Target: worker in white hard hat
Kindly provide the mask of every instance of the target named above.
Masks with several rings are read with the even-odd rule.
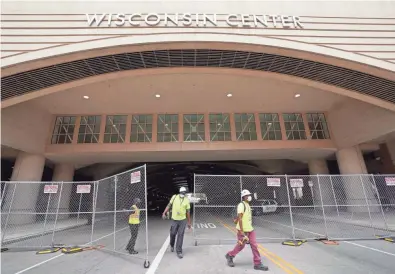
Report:
[[[190,206],[190,202],[186,194],[187,190],[184,186],[179,189],[179,194],[173,195],[170,201],[162,215],[165,220],[167,212],[171,209],[171,215],[172,223],[170,231],[170,244],[171,252],[174,252],[175,241],[177,235],[176,251],[177,255],[181,260],[183,257],[182,247],[183,245],[183,240],[186,226],[188,225],[188,228],[191,229]]]
[[[256,240],[256,235],[254,229],[252,225],[252,217],[251,208],[249,203],[252,201],[252,197],[250,191],[245,189],[241,191],[242,202],[238,204],[237,209],[237,217],[235,220],[236,228],[238,232],[237,234],[238,242],[234,249],[226,254],[226,258],[228,266],[233,267],[235,266],[233,260],[239,252],[243,250],[247,242],[250,244],[253,253],[254,269],[257,270],[267,271],[268,267],[262,264],[261,259]]]

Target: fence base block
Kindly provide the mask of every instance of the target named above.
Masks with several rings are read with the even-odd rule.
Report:
[[[384,240],[392,243],[395,243],[395,237],[388,237],[384,238]]]
[[[286,241],[282,242],[283,245],[292,246],[301,246],[304,242],[305,244],[306,240],[288,240],[290,241]]]
[[[338,245],[340,244],[336,241],[329,240],[325,239],[321,240],[317,240],[320,242],[321,242],[326,245]]]
[[[83,251],[83,248],[79,247],[68,247],[66,248],[62,248],[62,253],[69,254],[71,254],[81,252]]]
[[[6,248],[1,248],[1,253],[4,252],[8,251],[10,249]]]
[[[40,250],[36,252],[37,255],[44,254],[55,253],[61,249],[58,247],[54,247],[52,248],[51,248]]]

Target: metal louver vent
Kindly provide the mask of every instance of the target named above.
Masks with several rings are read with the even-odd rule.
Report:
[[[375,97],[395,104],[395,82],[368,74],[344,68],[297,58],[262,53],[237,51],[200,49],[189,49],[185,50],[162,50],[127,53],[97,57],[74,61],[46,67],[8,76],[1,79],[2,90],[1,101],[56,85],[89,77],[119,71],[152,68],[175,67],[218,67],[246,69],[279,73],[308,79],[339,87]]]

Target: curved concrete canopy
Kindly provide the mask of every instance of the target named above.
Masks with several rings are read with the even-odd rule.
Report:
[[[2,78],[2,99],[7,107],[7,101],[42,90],[63,85],[83,79],[95,77],[100,81],[101,76],[111,73],[122,73],[126,71],[135,71],[151,69],[184,67],[185,68],[227,68],[270,73],[305,79],[342,89],[351,93],[358,93],[379,99],[392,105],[395,101],[395,82],[390,80],[357,71],[323,63],[297,58],[265,53],[229,50],[203,49],[175,49],[169,50],[146,51],[126,53],[89,58],[45,67],[8,76]]]

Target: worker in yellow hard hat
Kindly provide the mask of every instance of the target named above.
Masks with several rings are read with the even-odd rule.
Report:
[[[138,207],[141,201],[138,197],[133,200],[133,204],[131,207],[129,218],[128,220],[130,229],[131,237],[126,247],[126,250],[131,254],[138,254],[138,253],[135,249],[135,245],[138,234],[140,223],[140,210]]]
[[[252,225],[252,214],[250,204],[252,197],[250,191],[246,190],[241,191],[242,202],[238,204],[237,209],[237,217],[234,221],[236,225],[238,242],[233,250],[227,253],[225,257],[227,261],[228,266],[233,267],[235,266],[233,260],[239,252],[243,250],[247,242],[249,242],[253,253],[254,269],[257,270],[267,271],[268,267],[262,264],[262,263],[256,240],[256,235],[254,229]]]

